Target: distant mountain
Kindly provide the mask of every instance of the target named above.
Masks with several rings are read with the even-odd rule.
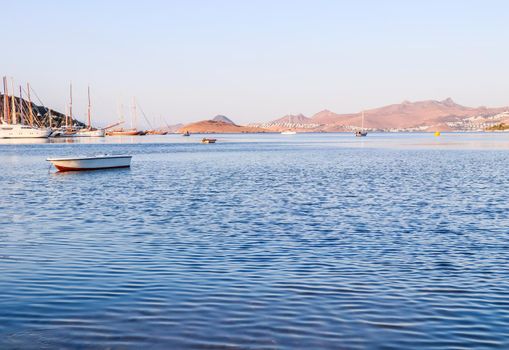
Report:
[[[223,115],[217,115],[211,120],[214,121],[222,122],[234,125],[237,125],[232,120]]]
[[[309,124],[314,122],[311,119],[307,117],[302,114],[297,114],[299,115],[287,115],[281,118],[275,120],[270,123],[279,124],[286,124],[284,123],[293,124]]]
[[[439,130],[466,131],[483,130],[493,125],[509,119],[509,107],[492,108],[482,107],[475,108],[463,106],[455,102],[450,98],[441,101],[431,100],[413,102],[405,101],[399,104],[394,104],[364,111],[364,127],[373,130],[396,131],[426,131]],[[323,110],[306,119],[303,115],[293,116],[286,116],[267,123],[254,124],[275,131],[281,130],[284,123],[286,128],[297,130],[320,131],[325,132],[350,131],[360,129],[362,122],[362,112],[346,114],[340,114],[327,110]],[[293,126],[291,120],[295,121]]]

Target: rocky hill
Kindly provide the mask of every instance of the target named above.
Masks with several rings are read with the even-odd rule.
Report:
[[[179,129],[179,133],[183,133],[187,131],[191,133],[251,133],[265,132],[269,131],[262,128],[246,126],[241,126],[227,122],[211,120],[205,120],[185,125]]]
[[[44,106],[39,106],[32,102],[31,105],[35,125],[47,127],[51,126],[54,127],[59,127],[65,125],[65,115],[61,113]],[[18,97],[14,97],[16,109],[16,118],[18,122],[23,118],[28,125],[29,120],[29,113],[28,113],[30,104],[27,100],[23,99],[21,103],[23,108],[23,116],[20,112],[20,100]],[[3,116],[4,106],[4,95],[0,93],[0,116]],[[85,124],[73,118],[72,125],[79,127],[85,127]],[[12,97],[9,97],[9,108],[11,108]]]

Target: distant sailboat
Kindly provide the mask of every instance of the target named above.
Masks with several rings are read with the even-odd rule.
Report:
[[[76,132],[75,136],[78,137],[104,137],[105,135],[105,130],[103,129],[98,129],[92,128],[91,123],[91,104],[90,91],[90,87],[88,87],[88,100],[87,121],[87,127]]]
[[[289,120],[287,124],[288,124],[289,129],[280,133],[283,135],[295,135],[296,133],[296,132],[291,130],[290,128],[291,128],[293,124],[292,123],[292,116],[289,116]]]
[[[361,130],[356,131],[355,134],[356,137],[364,137],[368,135],[367,131],[365,131],[364,126],[364,111],[362,111],[361,124]]]
[[[136,101],[134,97],[133,100],[131,123],[131,128],[129,129],[121,129],[109,131],[105,135],[112,136],[135,136],[144,135],[146,134],[142,131],[138,130],[136,126],[137,122],[136,105]],[[123,109],[122,107],[121,116],[121,120],[124,120],[123,115]]]

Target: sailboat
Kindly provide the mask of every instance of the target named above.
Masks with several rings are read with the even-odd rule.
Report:
[[[361,130],[356,131],[355,134],[356,137],[363,137],[367,136],[367,131],[365,131],[364,126],[364,111],[362,111],[361,124]]]
[[[135,126],[137,120],[136,107],[136,102],[134,98],[133,99],[133,103],[132,110],[133,112],[131,120],[131,128],[129,129],[123,129],[123,128],[106,132],[106,135],[111,136],[133,136],[144,135],[144,132],[138,130]],[[121,112],[121,118],[123,121],[123,112]]]
[[[52,133],[52,137],[76,137],[76,131],[73,127],[73,103],[72,82],[69,87],[70,87],[69,94],[69,103],[66,107],[65,116],[65,125],[57,129]]]
[[[51,128],[41,128],[30,125],[23,124],[24,122],[23,101],[21,91],[20,87],[19,108],[20,121],[18,122],[14,92],[14,84],[11,79],[11,86],[14,94],[11,97],[11,101],[9,101],[9,96],[7,82],[7,78],[3,76],[3,86],[4,90],[3,99],[3,111],[0,122],[0,138],[48,138],[51,133]],[[28,106],[30,113],[31,118],[32,116],[32,106],[30,101]]]
[[[91,104],[90,91],[90,87],[88,87],[88,100],[87,121],[87,127],[76,132],[75,136],[78,137],[104,137],[105,135],[105,130],[103,129],[98,129],[92,128],[91,123]]]

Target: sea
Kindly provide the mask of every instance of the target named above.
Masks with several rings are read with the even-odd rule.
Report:
[[[201,135],[178,135],[48,140],[0,140],[0,349],[509,349],[509,134],[498,133],[388,134],[380,133],[357,139],[351,133],[330,134],[267,134],[215,135],[217,144],[200,144]],[[97,154],[132,154],[132,168],[86,172],[57,173],[45,158]]]

